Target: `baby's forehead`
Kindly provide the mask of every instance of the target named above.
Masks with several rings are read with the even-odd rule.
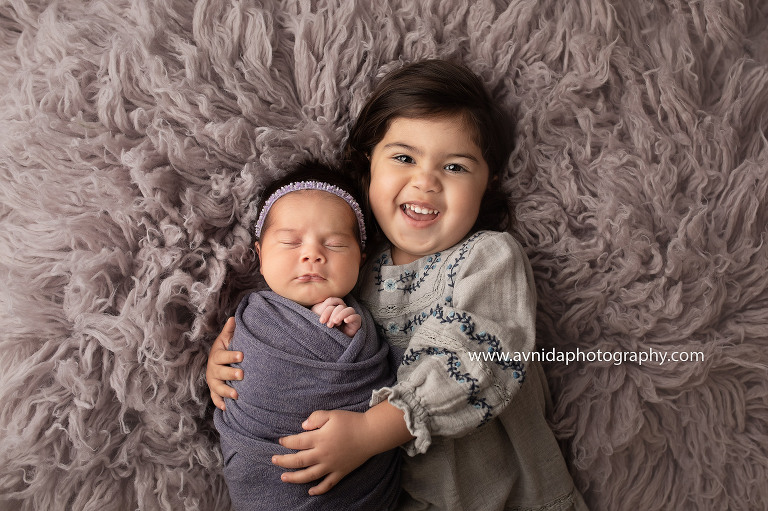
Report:
[[[285,199],[290,199],[286,202],[296,201],[304,203],[312,201],[335,203],[348,209],[350,213],[354,215],[350,206],[340,197],[330,192],[314,189],[309,189],[305,190],[298,190],[288,193],[276,201],[275,206]]]
[[[323,216],[311,218],[319,223],[329,223],[340,220],[354,233],[356,229],[356,219],[355,214],[350,205],[343,199],[332,193],[321,190],[299,190],[288,193],[275,202],[267,217],[267,222],[273,222],[281,217],[305,217],[316,214],[309,205],[316,205],[322,208]]]

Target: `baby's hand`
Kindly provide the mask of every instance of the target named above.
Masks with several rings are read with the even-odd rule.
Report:
[[[319,316],[319,321],[330,328],[337,327],[347,336],[353,337],[360,328],[362,323],[361,315],[357,314],[353,307],[348,307],[340,298],[334,297],[330,297],[322,302],[313,306],[311,310]]]

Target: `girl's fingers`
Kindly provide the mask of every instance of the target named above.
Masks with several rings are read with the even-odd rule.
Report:
[[[228,348],[230,342],[234,334],[235,326],[235,317],[229,317],[222,330],[214,342],[214,348],[218,345]]]
[[[330,418],[330,413],[326,410],[315,410],[302,424],[302,428],[307,431],[314,430],[319,428],[323,426]]]
[[[232,367],[230,364],[242,361],[243,356],[241,352],[226,352],[229,354],[225,357],[223,356],[218,360],[210,360],[206,374],[206,379],[211,389],[217,384],[224,384],[224,382],[229,380],[234,381],[242,380],[244,376],[243,369]]]
[[[225,403],[223,398],[219,395],[211,391],[210,394],[213,402],[215,406],[223,411],[225,410]]]
[[[215,393],[220,400],[226,397],[233,399],[238,399],[238,394],[236,390],[227,384],[223,381],[212,381],[209,385],[212,397]],[[218,400],[214,397],[214,404]]]
[[[243,358],[243,353],[238,351],[231,351],[227,349],[233,336],[235,327],[235,318],[230,316],[221,332],[217,337],[211,347],[206,367],[206,379],[214,405],[221,410],[225,410],[225,404],[224,397],[229,397],[236,400],[238,396],[236,390],[224,383],[228,380],[243,380],[243,373],[241,369],[230,367],[230,364],[241,362]]]
[[[311,467],[303,470],[284,472],[281,476],[281,481],[294,484],[302,484],[314,481],[327,474],[317,465]]]
[[[321,483],[309,489],[309,495],[321,495],[325,493],[334,487],[338,483],[340,479],[335,476],[335,474],[331,474],[325,477]]]
[[[305,451],[299,451],[294,453],[281,455],[273,455],[271,460],[273,464],[286,469],[307,469],[317,465],[318,460],[314,459],[313,454]],[[318,477],[325,474],[320,474]]]
[[[208,383],[210,385],[220,384],[226,385],[225,381],[239,381],[243,379],[243,370],[227,366],[217,366],[211,370],[211,376]]]
[[[286,448],[300,451],[313,448],[314,446],[312,441],[313,437],[313,433],[310,431],[305,431],[305,432],[289,436],[283,437],[279,439],[279,444]],[[308,466],[309,464],[286,467],[284,468],[295,468]],[[303,453],[295,453],[283,456],[292,456],[302,458],[301,456],[296,456]]]
[[[228,365],[236,363],[242,362],[243,358],[243,353],[239,351],[222,350],[216,351],[212,351],[209,357],[209,365],[214,365],[218,366],[223,365]]]

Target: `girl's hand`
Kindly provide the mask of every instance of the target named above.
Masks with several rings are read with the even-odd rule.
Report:
[[[238,398],[237,392],[225,382],[229,380],[243,380],[243,370],[232,368],[229,364],[241,362],[243,358],[243,353],[238,351],[231,351],[227,349],[234,333],[235,325],[235,317],[230,317],[212,345],[209,354],[206,370],[206,379],[214,405],[222,410],[226,410],[223,397]]]
[[[362,319],[360,315],[356,313],[355,308],[346,306],[342,299],[335,297],[330,297],[320,303],[315,305],[310,309],[318,315],[320,323],[324,324],[330,328],[338,326],[343,333],[349,337],[353,337],[360,328],[362,324]]]
[[[282,473],[282,481],[292,483],[307,483],[323,478],[321,482],[309,490],[309,495],[320,495],[325,493],[338,483],[342,478],[362,464],[376,453],[369,450],[371,443],[367,441],[368,427],[366,414],[340,410],[314,412],[302,425],[306,432],[280,439],[280,444],[285,447],[300,450],[297,453],[273,456],[272,462],[280,467],[300,470]]]
[[[282,474],[282,481],[292,483],[307,483],[323,478],[321,482],[309,490],[310,495],[319,495],[328,491],[350,472],[361,465],[371,457],[397,447],[413,438],[405,423],[403,412],[385,401],[362,413],[339,410],[314,412],[302,425],[306,431],[297,435],[281,438],[279,443],[284,447],[300,451],[292,454],[272,456],[272,462],[280,467],[299,470]]]

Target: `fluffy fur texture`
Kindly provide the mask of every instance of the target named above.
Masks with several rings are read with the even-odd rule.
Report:
[[[515,232],[527,248],[535,270],[539,295],[539,343],[546,349],[700,351],[706,357],[699,363],[548,363],[555,405],[551,419],[579,486],[594,509],[768,509],[768,229],[768,9],[762,0],[726,1],[633,0],[397,1],[100,0],[58,2],[10,0],[0,3],[0,503],[2,509],[207,510],[229,508],[203,368],[212,339],[256,275],[252,233],[254,197],[290,163],[312,154],[336,162],[349,125],[379,76],[407,61],[436,56],[465,61],[486,80],[498,101],[518,117],[517,146],[503,182],[517,216]]]

